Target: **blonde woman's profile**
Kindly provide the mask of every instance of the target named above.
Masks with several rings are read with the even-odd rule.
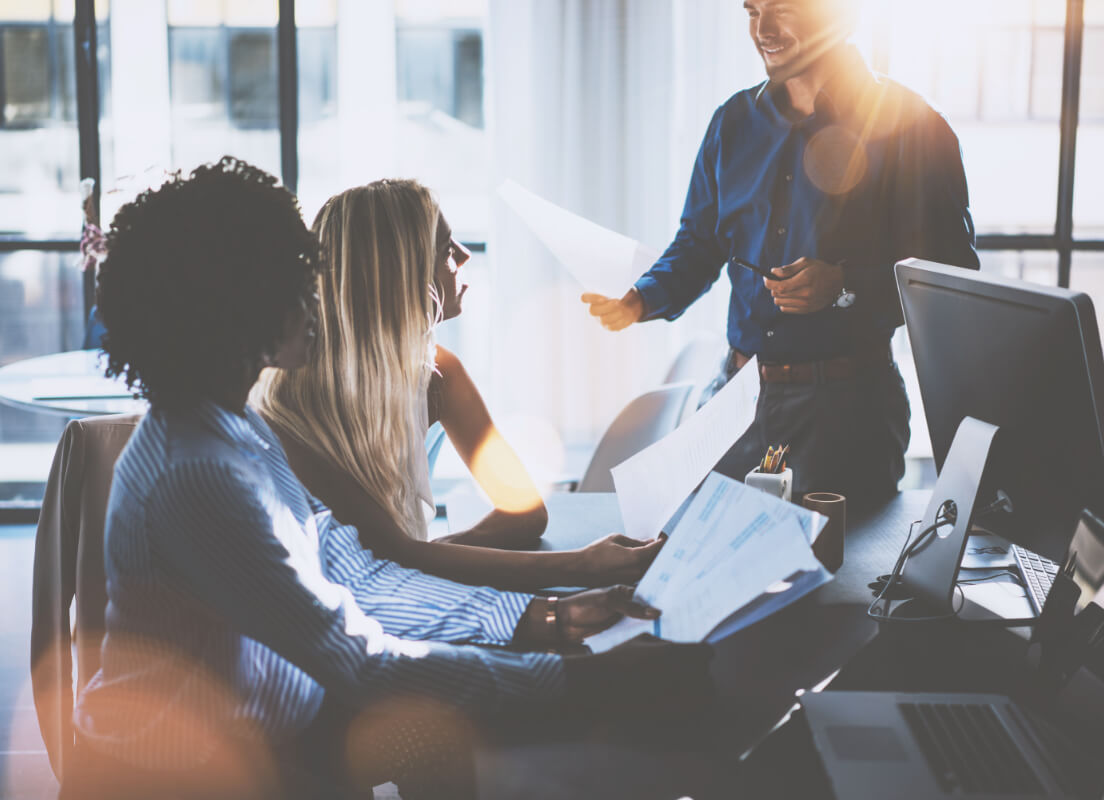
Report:
[[[363,547],[408,566],[464,582],[525,589],[556,585],[594,586],[638,580],[658,551],[661,541],[641,542],[614,533],[581,550],[556,552],[517,552],[536,544],[548,520],[542,497],[516,454],[498,431],[477,388],[458,357],[435,343],[435,325],[460,313],[466,288],[457,274],[471,255],[456,241],[430,190],[413,180],[383,180],[330,197],[312,225],[322,244],[324,261],[319,278],[319,330],[310,364],[294,372],[268,371],[253,393],[253,402],[280,437],[296,475],[342,521],[359,527]],[[434,509],[424,442],[428,425],[439,420],[456,450],[496,508],[469,530],[427,542],[427,519]]]

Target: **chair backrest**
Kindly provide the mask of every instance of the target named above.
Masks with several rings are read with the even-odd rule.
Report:
[[[427,456],[429,476],[432,476],[437,458],[442,447],[446,434],[442,424],[436,421],[427,431],[425,443]]]
[[[728,351],[728,341],[722,336],[706,334],[700,334],[689,341],[678,354],[669,368],[663,382],[667,384],[689,381],[703,388],[719,374]]]
[[[615,418],[601,438],[577,489],[581,492],[613,492],[615,489],[610,469],[657,441],[676,428],[695,385],[691,381],[662,386],[645,393],[632,400]]]
[[[55,776],[61,781],[73,747],[73,698],[99,669],[107,599],[103,559],[103,539],[106,511],[114,464],[141,418],[137,415],[111,415],[71,421],[60,438],[47,484],[36,534],[33,576],[31,655],[33,697],[41,731]],[[74,688],[72,662],[73,644],[77,655],[77,682]],[[70,608],[75,596],[75,617],[71,639]]]

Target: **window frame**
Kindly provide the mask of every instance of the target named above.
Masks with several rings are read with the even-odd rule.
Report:
[[[1082,50],[1084,39],[1084,0],[1066,0],[1060,128],[1059,180],[1054,232],[1050,234],[986,234],[977,236],[978,250],[1056,251],[1058,255],[1058,286],[1069,287],[1073,251],[1104,252],[1104,239],[1076,239],[1073,235],[1073,195],[1079,115]],[[90,177],[96,180],[95,207],[99,209],[100,164],[99,119],[99,68],[95,57],[97,30],[94,0],[75,0],[75,13],[73,25],[81,178]],[[294,0],[279,0],[279,13],[276,31],[276,54],[278,73],[278,113],[281,148],[281,179],[294,192],[298,183],[298,81],[297,44]],[[13,236],[1,236],[0,252],[23,250],[53,250],[73,253],[79,249],[79,240],[39,240]],[[86,274],[84,289],[85,316],[93,303],[94,277]],[[51,18],[45,25],[51,32],[50,47],[56,47],[56,31],[68,26]],[[60,103],[56,87],[64,77],[51,75],[51,104]],[[486,252],[486,241],[472,241],[464,245],[475,251]],[[0,73],[0,91],[5,83]],[[10,25],[40,24],[14,22]]]
[[[1085,34],[1084,0],[1066,0],[1061,95],[1059,173],[1054,232],[1040,235],[990,234],[977,236],[978,250],[1050,251],[1058,253],[1058,286],[1069,287],[1073,252],[1104,252],[1104,239],[1076,239],[1073,235],[1073,193],[1080,108],[1080,85]],[[80,178],[95,179],[94,208],[100,210],[101,160],[100,125],[100,78],[97,57],[97,22],[93,0],[76,0],[72,25]],[[276,40],[278,121],[281,149],[281,179],[294,192],[298,183],[298,133],[299,121],[297,28],[295,18],[295,0],[279,0]],[[0,235],[0,253],[27,251],[79,252],[79,239],[35,239],[14,235]],[[28,25],[45,27],[48,32],[48,46],[53,54],[70,25],[52,18],[44,23],[0,22],[1,27]],[[61,82],[68,78],[57,73],[56,58],[50,64],[51,118],[62,112]],[[37,517],[37,509],[0,509],[0,523]],[[86,323],[94,295],[94,276],[90,270],[83,276],[84,316]],[[467,241],[464,246],[475,252],[487,252],[486,241]],[[3,100],[5,88],[2,61],[0,61],[0,104]],[[875,46],[875,65],[885,55]],[[1036,32],[1032,31],[1032,56],[1034,60]],[[1029,91],[1034,87],[1032,69]],[[979,103],[977,114],[984,117]]]

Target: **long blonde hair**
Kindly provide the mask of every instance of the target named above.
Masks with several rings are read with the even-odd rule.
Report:
[[[315,348],[309,364],[295,371],[267,370],[250,398],[261,413],[282,432],[352,476],[393,518],[403,531],[417,539],[426,538],[426,524],[414,476],[416,459],[426,457],[417,436],[426,380],[433,366],[434,328],[441,312],[434,284],[439,208],[428,189],[413,180],[385,180],[345,191],[327,201],[311,227],[322,243],[323,263],[319,278],[319,324]]]

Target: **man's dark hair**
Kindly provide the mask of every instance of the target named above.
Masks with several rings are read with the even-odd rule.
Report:
[[[275,353],[290,313],[313,295],[318,260],[318,239],[306,228],[295,196],[277,184],[276,178],[242,161],[226,156],[217,163],[200,166],[185,178],[178,173],[158,189],[146,191],[118,211],[107,234],[107,257],[101,267],[97,289],[98,312],[107,332],[102,343],[107,355],[107,376],[124,376],[128,386],[157,406],[180,406],[247,386],[266,354]]]

